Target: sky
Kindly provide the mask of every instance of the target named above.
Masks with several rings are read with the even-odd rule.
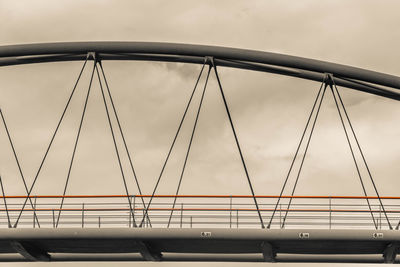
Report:
[[[326,1],[309,0],[291,1],[186,1],[60,0],[56,1],[46,0],[0,0],[0,45],[51,42],[96,41],[150,41],[212,45],[259,50],[299,56],[354,66],[400,76],[399,61],[400,32],[393,29],[400,23],[398,13],[400,2],[392,0]],[[224,68],[219,68],[220,75],[235,126],[256,194],[278,194],[295,151],[320,83],[271,74]],[[104,62],[105,70],[143,192],[151,192],[201,66],[185,64],[150,62],[111,62]],[[30,185],[83,62],[55,63],[0,67],[0,106],[7,120],[24,172]],[[214,75],[211,74],[181,189],[181,194],[250,194],[248,186]],[[400,107],[396,101],[344,88],[339,88],[380,194],[386,196],[398,196],[400,147],[398,143]],[[331,95],[327,92],[296,192],[299,195],[363,195],[340,121]],[[98,83],[94,81],[68,190],[68,194],[120,194],[124,193]],[[85,71],[33,193],[38,194],[61,194],[89,80],[91,64]],[[200,95],[197,93],[157,193],[174,194]],[[0,171],[8,194],[23,194],[23,189],[3,128],[0,129]],[[78,263],[50,263],[55,266],[82,266]],[[128,183],[131,193],[138,193],[131,178]],[[366,181],[366,188],[370,196],[374,194],[371,184]],[[16,262],[7,266],[27,266]],[[124,167],[128,168],[126,156],[123,156]],[[367,180],[365,168],[361,172]],[[293,184],[293,176],[287,188]]]

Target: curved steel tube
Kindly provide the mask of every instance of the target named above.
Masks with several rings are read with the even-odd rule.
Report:
[[[96,52],[102,60],[139,60],[177,62],[202,64],[205,57],[213,57],[217,65],[279,74],[317,81],[321,81],[326,73],[333,74],[336,84],[342,86],[397,100],[400,100],[400,93],[389,89],[400,89],[400,77],[345,65],[305,58],[274,53],[242,49],[213,46],[169,43],[142,42],[71,42],[67,43],[47,43],[0,46],[0,66],[24,64],[43,62],[64,61],[83,60],[88,52]]]

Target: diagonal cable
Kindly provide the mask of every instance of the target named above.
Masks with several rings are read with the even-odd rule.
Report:
[[[26,182],[17,154],[10,134],[8,128],[4,115],[1,109],[0,110],[0,114],[6,131],[8,138],[10,144],[13,152],[14,157],[16,161],[19,172],[24,185],[25,190],[28,195],[28,188]],[[33,211],[35,219],[37,223],[39,228],[40,228],[40,225],[37,214],[36,215],[36,210],[35,206],[34,206],[31,198],[29,198],[29,201]]]
[[[295,182],[288,205],[284,217],[282,221],[281,228],[284,228],[285,223],[290,207],[293,198],[292,198],[295,192],[301,172],[304,162],[309,146],[315,127],[323,100],[326,91],[327,85],[326,83],[325,85],[322,94],[316,113],[312,126],[309,137],[308,138],[304,154],[303,155],[302,159],[297,175]]]
[[[346,129],[345,126],[342,114],[341,114],[340,110],[336,96],[334,92],[334,87],[330,83],[330,87],[335,101],[336,107],[338,111],[346,136],[350,149],[357,171],[364,193],[365,196],[367,197],[367,195],[365,187],[362,180],[360,171],[357,163],[356,160],[353,149],[351,145],[349,137]],[[356,136],[346,111],[344,105],[343,106],[344,110],[355,139],[358,145],[358,147],[363,158],[365,161],[362,151],[360,147]],[[368,198],[367,198],[366,198],[370,211],[372,217],[374,222],[375,228],[378,229],[378,227],[377,223],[374,218],[373,212]],[[382,207],[383,207],[381,200],[378,193],[377,192],[374,181],[373,180],[371,175],[370,177],[375,189]],[[385,216],[388,221],[390,229],[392,229],[391,225],[387,217],[386,211],[383,208]],[[370,173],[368,166],[364,160],[364,162],[366,165],[369,175]],[[331,76],[332,83],[335,83],[334,82]],[[337,90],[338,96],[340,96],[338,92]]]
[[[240,156],[245,173],[253,198],[257,211],[260,220],[261,228],[265,228],[264,224],[255,195],[254,191],[249,175],[243,155],[240,146],[236,132],[233,123],[229,109],[224,93],[222,87],[218,73],[217,68],[212,59],[212,63],[216,77],[219,87],[224,104],[228,117],[230,124],[235,140]]]
[[[197,79],[190,97],[188,102],[186,106],[182,117],[176,133],[173,140],[165,160],[159,176],[151,196],[148,204],[146,208],[145,213],[141,222],[139,226],[140,228],[143,224],[144,220],[147,215],[154,196],[159,184],[169,158],[174,146],[185,118],[190,105],[192,100],[198,84],[204,69],[205,64],[207,59],[205,59],[200,72]]]
[[[29,199],[31,193],[37,180],[44,163],[46,159],[52,144],[54,140],[60,126],[73,96],[77,86],[90,55],[91,54],[88,54],[82,67],[79,74],[72,91],[70,96],[66,104],[59,121],[53,134],[49,144],[43,157],[39,167],[32,184],[29,190],[26,198],[22,208],[13,227],[16,228],[18,224],[19,220],[26,205],[27,199]]]
[[[7,218],[8,222],[8,228],[11,228],[12,226],[9,214],[9,212],[6,199],[5,192],[3,185],[2,179],[0,174],[0,182],[2,193],[3,198],[6,211]]]
[[[285,180],[281,190],[276,204],[275,205],[274,209],[267,227],[267,229],[270,229],[274,216],[276,212],[284,191],[296,159],[307,130],[313,114],[320,95],[325,82],[326,75],[324,78],[322,82],[318,92],[317,97],[316,97],[305,127],[295,153],[294,157],[292,161]]]
[[[167,226],[167,228],[169,228],[173,214],[176,203],[178,193],[179,193],[180,188],[188,158],[191,148],[195,131],[197,126],[198,120],[200,113],[206,90],[210,73],[211,71],[211,67],[209,67],[206,78],[205,82],[200,101],[195,120],[194,124],[189,143],[184,162],[179,181],[175,195],[172,207]]]
[[[333,88],[330,84],[330,86],[332,93],[334,96],[335,103],[340,117],[341,121],[346,137],[352,156],[357,172],[364,194],[366,198],[367,203],[371,214],[372,219],[376,229],[378,229],[378,225],[373,214],[369,199],[367,198],[367,194],[365,186],[363,181],[361,175],[355,156],[349,137],[344,123],[343,118],[338,105],[337,100],[335,96],[333,90]]]
[[[368,173],[376,193],[379,201],[384,213],[390,229],[392,230],[393,229],[389,220],[385,209],[380,196],[377,189],[368,165],[366,161],[365,157],[360,145],[349,117],[347,111],[343,102],[340,94],[334,81],[334,79],[332,79],[334,87],[340,101],[341,105],[342,106],[348,122],[350,126],[353,135],[356,141],[359,150]]]
[[[331,89],[339,114],[346,136],[356,167],[357,171],[365,196],[367,196],[364,184],[362,180],[360,172],[354,154],[350,141],[348,137],[347,131],[344,124],[343,119],[337,104],[336,98],[333,92],[332,86],[331,85],[331,81],[329,81],[329,84],[327,83],[324,89],[324,93],[326,88],[329,85]],[[293,196],[297,185],[298,180],[303,164],[306,154],[308,147],[309,142],[307,144],[307,145],[305,154],[304,154],[296,180],[295,184],[293,188],[292,195],[290,196]],[[281,227],[284,227],[290,207],[292,200],[292,198],[291,198],[288,205]],[[368,198],[367,201],[375,227],[377,228],[377,224],[376,224],[370,204]],[[329,80],[332,80],[330,75],[328,75]],[[309,138],[309,140],[310,141],[312,133],[312,131]],[[317,115],[315,116],[318,116],[319,109],[318,108]],[[321,102],[320,105],[322,103],[322,99],[321,98]],[[314,124],[316,121],[316,117],[315,119]],[[315,123],[313,127],[314,128]]]
[[[74,162],[77,147],[79,140],[82,127],[87,108],[87,106],[89,98],[93,80],[94,72],[94,68],[96,67],[93,67],[87,92],[81,117],[74,145],[69,167],[65,184],[62,198],[57,218],[56,225],[56,229],[58,226],[63,206],[65,200],[65,196],[69,182],[73,164]],[[96,64],[95,60],[94,62],[94,66]]]
[[[127,143],[124,135],[118,115],[109,87],[101,61],[98,62],[106,87],[107,91],[113,110],[118,126],[122,139],[126,153],[127,154],[131,169],[132,172],[138,189],[138,191],[141,197],[142,205],[143,203],[143,208],[146,209],[146,206],[139,182],[134,168],[130,153],[128,149]],[[147,216],[148,221],[151,227],[151,225],[150,218]],[[134,206],[133,209],[135,208]]]
[[[131,215],[132,215],[134,227],[138,227],[135,220],[131,202],[129,192],[126,181],[120,156],[113,128],[109,112],[108,107],[105,96],[103,87],[98,68],[96,63],[96,71],[99,83],[106,112],[110,130],[111,132],[112,137],[115,150],[118,161],[119,166],[122,178],[128,201]]]

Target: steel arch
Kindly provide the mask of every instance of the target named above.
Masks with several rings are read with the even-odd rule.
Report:
[[[393,99],[400,100],[400,93],[395,90],[400,88],[400,77],[350,66],[311,59],[275,53],[233,48],[212,46],[171,43],[147,42],[62,42],[58,43],[44,43],[0,46],[0,66],[4,66],[45,62],[84,60],[88,53],[95,52],[101,60],[137,60],[190,63],[202,64],[208,58],[213,58],[216,65],[258,71],[267,72],[296,77],[309,80],[322,81],[326,73],[332,74],[337,85]]]

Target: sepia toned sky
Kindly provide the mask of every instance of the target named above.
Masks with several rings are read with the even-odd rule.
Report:
[[[355,66],[400,76],[399,64],[400,31],[399,2],[386,0],[334,1],[267,1],[194,1],[61,0],[0,0],[0,45],[47,42],[82,41],[146,41],[202,44],[251,49],[288,54]],[[288,169],[320,84],[290,77],[234,69],[220,68],[220,76],[256,194],[278,194]],[[104,62],[105,70],[143,192],[151,193],[201,66],[185,64],[146,62],[111,62]],[[5,115],[27,180],[31,183],[81,67],[83,62],[64,62],[0,67],[0,107]],[[181,194],[250,194],[248,186],[214,75],[211,75],[181,190]],[[400,104],[396,101],[344,88],[339,88],[380,193],[387,196],[399,196],[400,150]],[[299,195],[362,195],[361,187],[331,94],[327,91],[296,192]],[[98,83],[94,81],[67,194],[124,194],[123,187]],[[38,194],[62,194],[74,141],[90,76],[91,62],[85,71],[33,193]],[[158,193],[174,194],[188,143],[200,94],[196,95],[162,181]],[[24,194],[23,189],[2,124],[0,130],[0,171],[8,194]],[[132,195],[137,192],[124,154],[124,167],[130,175],[128,185]],[[83,266],[79,263],[52,263],[51,266]],[[373,189],[363,168],[368,193],[373,195]],[[6,266],[28,266],[16,262]],[[287,189],[294,183],[292,176]],[[141,266],[149,263],[134,263]]]

